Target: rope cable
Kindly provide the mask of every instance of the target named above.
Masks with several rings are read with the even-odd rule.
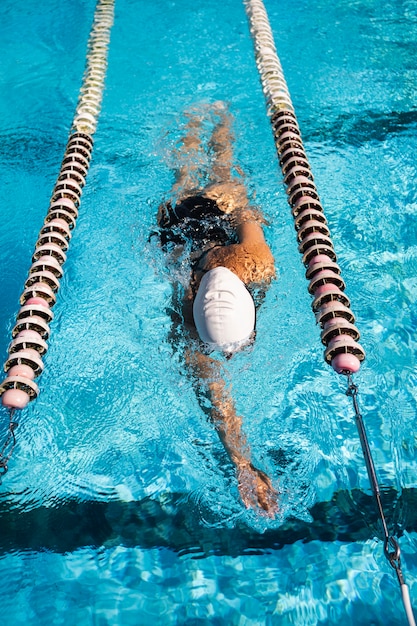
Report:
[[[324,213],[305,150],[289,91],[275,46],[273,35],[266,10],[262,0],[244,0],[255,51],[255,58],[273,131],[276,148],[293,217],[302,260],[306,268],[306,278],[310,281],[308,289],[313,298],[312,306],[317,322],[322,328],[321,339],[326,348],[324,352],[325,361],[338,373],[347,376],[348,384],[347,395],[352,398],[356,423],[369,480],[376,503],[384,537],[384,554],[396,572],[402,595],[402,599],[409,625],[415,626],[408,587],[405,583],[401,567],[400,548],[396,539],[389,534],[373,459],[357,398],[358,390],[352,379],[352,374],[358,371],[365,356],[364,350],[357,342],[360,337],[359,331],[354,324],[355,318],[350,308],[350,301],[344,292],[345,286]]]
[[[6,377],[0,384],[0,393],[3,405],[10,410],[10,418],[5,442],[0,451],[0,472],[4,474],[16,441],[14,432],[17,426],[12,416],[16,410],[25,408],[29,402],[38,396],[40,390],[34,380],[44,369],[43,358],[48,348],[47,343],[50,333],[49,325],[54,317],[52,311],[60,285],[67,251],[78,216],[82,192],[85,185],[93,148],[93,138],[96,128],[104,89],[110,33],[114,17],[114,0],[98,0],[96,7],[87,47],[86,66],[76,108],[59,174],[53,190],[48,210],[36,244],[24,289],[20,297],[20,306],[15,325],[12,331],[12,340],[8,348],[8,357],[4,366]]]

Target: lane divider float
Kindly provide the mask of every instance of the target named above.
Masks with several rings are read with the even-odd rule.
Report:
[[[351,377],[358,371],[366,355],[358,341],[360,337],[349,301],[326,219],[306,153],[292,102],[281,64],[276,51],[274,40],[267,13],[262,0],[244,0],[255,50],[255,57],[267,106],[267,113],[270,118],[278,157],[282,172],[297,235],[298,248],[305,266],[309,292],[312,296],[312,309],[321,328],[321,340],[325,347],[324,359],[337,373],[345,375],[348,381],[347,395],[352,398],[356,424],[369,479],[376,504],[381,524],[385,555],[391,567],[395,570],[400,587],[404,609],[410,626],[416,626],[410,599],[409,590],[402,574],[399,542],[389,532],[383,509],[377,476],[364,424],[357,400],[358,390]]]
[[[93,144],[103,94],[111,29],[114,17],[114,0],[99,0],[96,6],[92,28],[89,37],[86,59],[86,67],[76,109],[62,163],[52,194],[49,207],[34,250],[32,261],[20,300],[21,307],[18,312],[4,368],[7,377],[0,383],[0,393],[3,405],[11,410],[22,409],[40,393],[35,380],[44,370],[43,358],[47,351],[47,343],[50,333],[50,324],[53,320],[53,307],[56,301],[68,249],[77,220],[83,189],[85,185],[92,154]],[[0,452],[0,467],[5,473],[10,453],[6,456],[3,448]],[[11,417],[7,445],[14,436],[15,424]]]
[[[277,151],[297,235],[298,248],[306,269],[305,275],[309,282],[308,289],[313,298],[312,307],[317,323],[322,327],[321,340],[325,346],[324,359],[339,373],[353,373],[358,371],[366,353],[359,343],[360,333],[354,323],[356,318],[350,308],[350,302],[345,292],[345,284],[341,274],[327,221],[314,180],[281,64],[276,52],[273,36],[263,2],[249,1],[246,5],[255,46],[255,55],[272,127]]]

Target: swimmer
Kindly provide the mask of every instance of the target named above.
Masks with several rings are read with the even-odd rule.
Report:
[[[231,117],[223,103],[216,103],[208,112],[216,120],[208,145],[204,148],[203,133],[207,115],[197,111],[188,112],[184,135],[175,154],[175,181],[170,194],[170,200],[160,206],[158,214],[159,236],[163,250],[170,254],[171,259],[178,259],[186,252],[189,257],[190,279],[181,292],[178,322],[196,348],[189,347],[186,351],[186,363],[197,382],[198,393],[208,393],[211,405],[211,418],[230,459],[236,468],[239,492],[245,506],[260,510],[272,518],[277,511],[277,493],[267,475],[252,464],[251,453],[242,429],[242,418],[237,415],[230,392],[222,374],[222,362],[212,354],[217,352],[229,358],[238,351],[253,343],[255,337],[256,293],[264,291],[275,275],[274,258],[265,240],[262,225],[265,221],[258,210],[251,206],[240,171],[233,164]]]

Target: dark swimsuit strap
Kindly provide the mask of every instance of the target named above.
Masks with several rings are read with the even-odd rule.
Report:
[[[200,280],[203,275],[209,271],[203,267],[207,254],[213,250],[217,248],[224,247],[220,244],[214,244],[201,252],[199,256],[194,259],[192,263],[192,275],[190,285],[193,294],[193,298],[195,297],[197,290],[197,284],[199,284]],[[197,275],[200,275],[198,281],[197,279]]]
[[[225,247],[220,244],[214,244],[203,250],[199,256],[193,261],[193,271],[199,271],[203,273],[205,273],[209,270],[204,269],[202,266],[202,262],[205,261],[207,254],[216,248]]]

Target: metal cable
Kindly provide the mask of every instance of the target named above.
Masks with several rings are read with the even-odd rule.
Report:
[[[399,544],[396,538],[389,533],[381,499],[381,494],[371,451],[363,419],[359,409],[358,398],[358,387],[353,383],[352,376],[348,374],[348,388],[346,394],[352,398],[355,418],[367,471],[368,477],[375,500],[382,528],[384,545],[384,553],[391,567],[395,570],[402,594],[402,598],[408,621],[410,626],[415,626],[415,621],[410,601],[408,587],[404,579],[401,564],[401,552]]]

